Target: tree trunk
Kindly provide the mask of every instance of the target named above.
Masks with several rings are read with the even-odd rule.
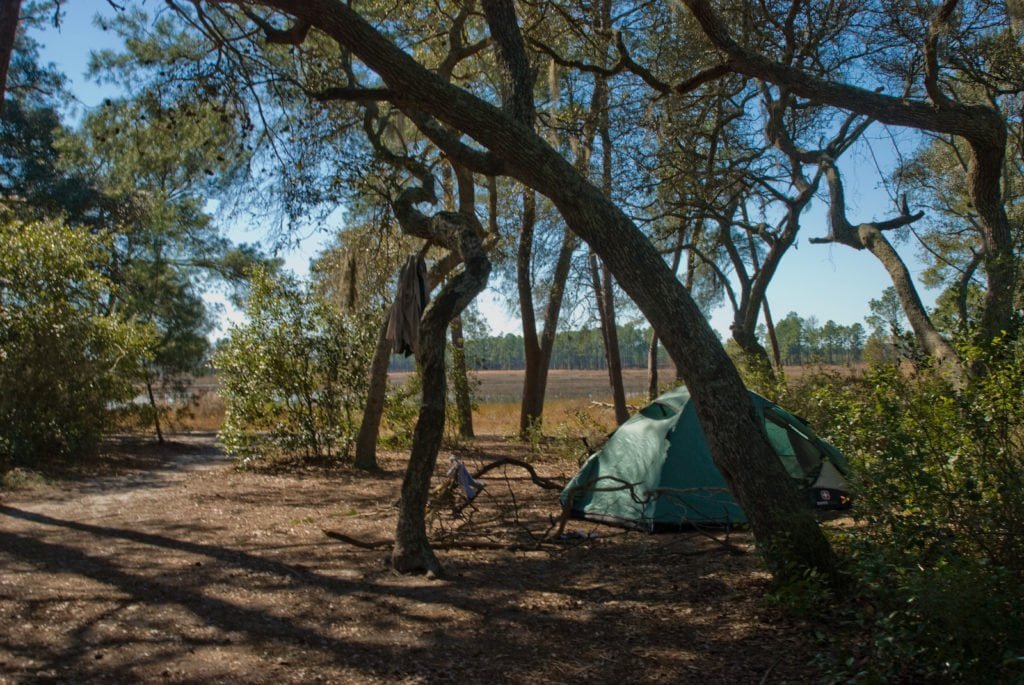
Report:
[[[459,435],[464,438],[475,438],[473,425],[472,406],[472,399],[465,354],[463,329],[461,316],[456,316],[451,323],[452,359],[452,375],[454,388],[456,396],[456,412],[458,420]]]
[[[450,280],[424,312],[421,321],[419,358],[423,383],[421,404],[408,464],[401,491],[401,501],[396,529],[396,537],[391,559],[393,568],[400,573],[423,572],[440,576],[442,569],[427,539],[425,515],[430,485],[444,432],[446,401],[445,357],[445,334],[450,323],[486,286],[491,266],[472,221],[465,221],[459,225],[459,246],[466,269]]]
[[[22,0],[3,0],[0,4],[0,112],[2,112],[6,98],[8,73],[13,53],[19,19]]]
[[[874,255],[886,269],[921,350],[933,358],[948,371],[952,381],[959,386],[966,381],[966,370],[959,355],[941,335],[930,320],[910,273],[902,259],[885,237],[883,231],[909,224],[924,216],[922,211],[912,216],[905,207],[902,216],[888,221],[852,224],[846,216],[845,193],[840,173],[834,164],[829,163],[824,166],[830,196],[830,237],[823,239],[812,239],[811,242],[838,242],[856,249],[866,249]]]
[[[524,382],[521,402],[519,430],[520,436],[525,437],[533,425],[540,421],[543,407],[539,389],[542,382],[542,359],[541,346],[537,333],[536,316],[533,299],[532,273],[532,255],[534,232],[536,221],[536,197],[533,190],[524,187],[522,217],[516,265],[518,297],[519,301],[524,345]]]
[[[918,293],[912,277],[903,260],[878,228],[871,224],[861,224],[858,228],[858,235],[861,242],[883,265],[890,276],[904,312],[917,340],[919,347],[927,354],[952,371],[954,375],[954,380],[958,385],[964,382],[966,374],[958,354],[936,329],[930,318]]]
[[[773,320],[767,299],[766,297],[762,304],[763,314],[772,352],[772,356],[775,368],[781,371],[783,367],[779,344]]]
[[[148,369],[145,374],[145,382],[149,400],[153,415],[154,425],[158,440],[158,443],[162,445],[165,441],[161,428],[159,416],[159,410],[156,403],[151,380]]]
[[[606,265],[601,264],[599,277],[597,258],[591,254],[591,266],[601,319],[607,364],[617,424],[621,425],[629,418],[623,381],[621,357],[619,347],[614,297],[614,282]],[[595,98],[599,107],[598,124],[601,142],[602,170],[602,189],[607,198],[611,198],[613,191],[613,168],[612,147],[607,102],[607,88],[603,79],[599,79],[600,88],[595,88]],[[602,26],[609,28],[611,24],[609,0],[603,0],[601,4]]]
[[[537,411],[542,412],[545,403],[547,382],[555,339],[567,282],[572,264],[572,257],[579,244],[579,240],[567,227],[563,234],[563,239],[552,278],[552,288],[549,294],[544,317],[544,325],[540,340],[539,378],[536,390]]]
[[[617,424],[622,425],[629,417],[625,395],[615,318],[614,302],[610,274],[599,265],[596,255],[591,254],[589,261],[593,286],[599,314],[600,325],[605,351],[605,358]],[[602,269],[605,275],[602,279]]]
[[[379,331],[374,353],[368,373],[369,380],[367,398],[359,431],[357,437],[355,449],[354,466],[362,470],[373,471],[378,469],[376,454],[377,443],[386,400],[388,371],[392,350],[392,344],[387,338],[388,318],[386,315]]]
[[[659,395],[659,371],[658,366],[659,362],[658,353],[659,341],[656,331],[652,331],[651,340],[648,349],[647,359],[648,373],[648,399],[653,401]]]

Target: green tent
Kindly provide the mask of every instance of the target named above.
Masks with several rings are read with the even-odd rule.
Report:
[[[680,387],[661,396],[620,426],[601,449],[591,456],[561,494],[562,507],[569,507],[574,517],[654,531],[701,523],[725,524],[746,522],[746,517],[713,462],[687,388]],[[815,507],[827,509],[847,508],[850,502],[844,475],[850,470],[841,452],[818,437],[802,420],[752,391],[751,398],[771,443],[788,473],[797,481]]]

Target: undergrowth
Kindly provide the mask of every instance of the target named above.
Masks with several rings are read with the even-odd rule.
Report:
[[[819,372],[787,386],[778,401],[809,419],[821,434],[846,453],[854,467],[855,525],[832,533],[834,547],[851,582],[837,594],[812,578],[775,590],[775,601],[825,623],[820,667],[827,680],[842,682],[1024,682],[1024,402],[1024,352],[1020,343],[1000,343],[986,352],[967,347],[967,362],[985,370],[958,389],[943,372],[925,367],[876,366],[857,377]]]

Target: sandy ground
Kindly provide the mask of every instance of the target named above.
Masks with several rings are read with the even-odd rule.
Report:
[[[370,475],[341,468],[238,472],[223,456],[211,435],[180,435],[164,448],[124,441],[105,468],[31,489],[0,493],[0,682],[357,683],[770,683],[815,681],[813,626],[792,621],[765,601],[768,578],[755,554],[734,554],[701,533],[650,536],[572,522],[569,540],[543,540],[558,512],[557,492],[537,488],[520,468],[490,472],[484,494],[458,518],[440,509],[433,518],[434,536],[454,541],[454,547],[438,553],[447,572],[441,580],[393,575],[385,564],[386,551],[362,549],[327,538],[321,529],[339,530],[367,541],[391,537],[404,454],[381,454],[383,473]],[[530,458],[523,448],[495,438],[477,440],[455,454],[473,468],[504,456]],[[553,458],[534,460],[542,475],[565,479],[576,466]],[[745,533],[732,533],[730,541],[749,552],[752,543]],[[481,549],[481,543],[515,549]]]

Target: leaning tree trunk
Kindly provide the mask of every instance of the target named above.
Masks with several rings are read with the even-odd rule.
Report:
[[[377,442],[386,401],[387,385],[387,373],[393,346],[387,337],[388,320],[386,316],[379,330],[375,349],[368,374],[369,379],[367,397],[362,420],[356,442],[354,465],[358,468],[372,471],[378,468],[376,457]]]
[[[780,349],[773,318],[770,309],[767,299],[765,299],[762,304],[763,314],[766,328],[771,348],[773,361],[775,368],[782,372],[783,368]]]
[[[812,238],[811,243],[824,243],[837,242],[859,250],[866,249],[880,261],[890,276],[904,312],[911,326],[920,349],[935,360],[947,373],[951,382],[960,387],[966,382],[966,371],[961,358],[949,342],[944,339],[932,322],[920,297],[909,270],[899,255],[886,238],[883,231],[898,228],[916,221],[923,216],[923,212],[911,214],[905,205],[900,216],[886,221],[867,222],[855,225],[847,219],[844,187],[840,172],[833,163],[827,163],[824,168],[830,195],[829,217],[830,221],[830,235],[826,238]]]
[[[472,219],[458,223],[458,243],[466,269],[450,280],[422,314],[419,335],[419,359],[422,377],[422,399],[409,460],[401,491],[401,501],[391,562],[394,569],[402,573],[421,572],[437,575],[443,572],[427,538],[425,515],[430,485],[443,436],[446,403],[445,354],[445,333],[450,323],[486,286],[491,266],[478,234],[479,224]]]

